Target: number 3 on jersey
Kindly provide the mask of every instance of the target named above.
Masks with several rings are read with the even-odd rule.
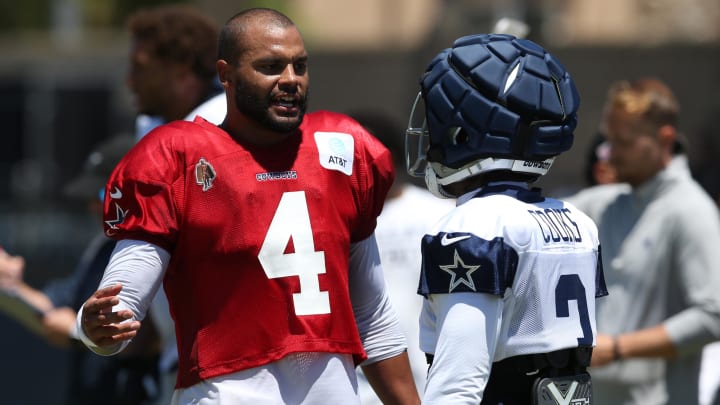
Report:
[[[556,317],[570,317],[569,302],[574,299],[577,303],[577,306],[580,324],[583,336],[577,338],[578,345],[583,346],[592,346],[593,342],[593,337],[591,324],[586,297],[586,291],[581,279],[577,274],[566,274],[560,276],[555,291]]]
[[[259,260],[267,277],[271,279],[284,277],[299,276],[300,292],[293,294],[294,307],[296,315],[309,315],[330,313],[329,295],[327,291],[320,291],[318,275],[326,273],[324,251],[315,251],[313,235],[304,191],[283,193],[258,255]],[[291,238],[294,245],[294,253],[285,253],[286,248]]]

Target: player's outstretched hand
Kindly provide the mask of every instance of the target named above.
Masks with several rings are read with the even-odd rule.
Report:
[[[133,313],[126,309],[113,312],[112,308],[119,303],[118,293],[123,289],[121,284],[117,284],[112,286],[97,290],[83,305],[81,323],[84,334],[98,347],[108,347],[133,338],[136,334],[141,324],[139,321],[129,320],[133,318]]]

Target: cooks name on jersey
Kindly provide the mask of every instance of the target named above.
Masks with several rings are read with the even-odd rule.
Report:
[[[314,138],[318,149],[319,157],[319,163],[324,168],[341,172],[349,176],[352,175],[354,156],[354,139],[351,134],[336,132],[314,132]]]
[[[528,212],[536,221],[542,232],[545,243],[572,242],[582,242],[582,237],[577,224],[572,218],[572,212],[567,208],[557,209],[547,208],[543,210],[528,210]]]

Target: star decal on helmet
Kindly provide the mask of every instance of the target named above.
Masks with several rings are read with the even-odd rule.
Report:
[[[482,266],[478,265],[474,266],[465,265],[456,248],[454,251],[454,263],[450,265],[439,265],[440,269],[450,274],[451,276],[448,292],[451,292],[461,284],[465,285],[473,291],[477,291],[471,274]]]

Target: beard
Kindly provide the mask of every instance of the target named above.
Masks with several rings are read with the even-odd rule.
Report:
[[[235,89],[235,101],[238,111],[269,129],[276,132],[285,133],[295,131],[301,124],[306,111],[307,99],[307,92],[298,100],[298,113],[296,117],[288,117],[284,119],[277,119],[270,114],[270,107],[273,101],[272,95],[262,96],[253,91],[246,81],[242,80],[238,80]]]

